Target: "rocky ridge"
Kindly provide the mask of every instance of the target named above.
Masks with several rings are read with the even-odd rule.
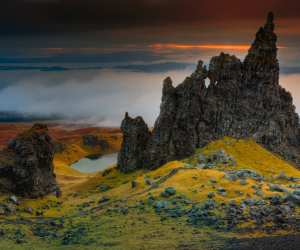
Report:
[[[203,62],[199,61],[196,71],[182,83],[174,88],[170,76],[164,80],[160,113],[151,132],[141,117],[133,119],[126,114],[121,127],[124,138],[118,161],[118,168],[125,173],[139,168],[154,169],[169,161],[184,158],[193,154],[195,149],[203,146],[214,140],[227,136],[238,138],[254,138],[257,142],[286,159],[300,165],[300,153],[299,118],[295,110],[291,94],[279,85],[279,63],[277,57],[276,35],[274,31],[274,13],[269,13],[265,25],[258,30],[254,41],[243,62],[233,55],[223,53],[212,58],[207,69]],[[210,80],[209,86],[204,85],[206,78]]]
[[[59,194],[59,189],[57,185],[54,172],[53,161],[55,146],[51,138],[48,134],[48,129],[46,125],[39,124],[35,124],[32,128],[19,135],[9,143],[7,147],[2,151],[0,153],[0,191],[11,192],[26,197],[34,198],[43,196],[52,192]]]

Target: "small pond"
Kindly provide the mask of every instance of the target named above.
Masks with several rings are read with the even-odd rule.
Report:
[[[90,173],[102,171],[113,165],[117,163],[117,159],[118,153],[115,153],[111,154],[105,155],[95,159],[91,158],[83,158],[80,160],[71,165],[71,167],[81,172],[86,173]]]

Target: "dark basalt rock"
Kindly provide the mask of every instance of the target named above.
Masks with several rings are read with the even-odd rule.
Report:
[[[156,168],[169,161],[184,158],[193,154],[196,148],[202,147],[213,140],[219,139],[225,136],[230,136],[236,138],[253,138],[259,143],[276,153],[300,166],[300,147],[299,118],[294,107],[291,94],[279,85],[279,64],[277,58],[277,49],[276,45],[277,37],[274,31],[273,14],[269,13],[266,24],[258,30],[256,37],[244,61],[240,61],[237,57],[223,53],[211,59],[208,71],[202,61],[199,62],[196,71],[181,84],[176,87],[172,87],[172,81],[169,77],[164,81],[162,101],[159,116],[150,135],[144,122],[137,123],[127,117],[122,124],[124,139],[123,145],[119,155],[118,165],[121,170],[128,169],[132,170],[142,167],[150,169]],[[208,87],[204,84],[207,78],[211,81]]]
[[[130,117],[127,112],[123,121],[121,127],[124,137],[122,145],[121,150],[118,156],[118,165],[119,169],[123,172],[129,172],[135,170],[135,169],[144,167],[144,161],[145,157],[144,155],[148,141],[150,137],[150,133],[148,128],[146,124],[142,118],[138,117],[134,119]]]
[[[61,153],[66,149],[66,145],[63,143],[58,141],[54,141],[54,149],[55,153]]]
[[[46,125],[36,124],[29,130],[19,135],[13,140],[9,144],[0,154],[0,191],[11,192],[23,196],[33,198],[43,196],[53,192],[60,192],[56,182],[53,167],[53,160],[55,148],[51,138],[48,134],[48,130]]]
[[[82,137],[83,145],[90,147],[95,147],[99,146],[102,150],[106,150],[109,149],[109,143],[105,140],[100,138],[96,135],[88,134],[89,135],[85,135]]]

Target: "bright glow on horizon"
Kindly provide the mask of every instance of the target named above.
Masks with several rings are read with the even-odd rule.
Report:
[[[169,43],[163,44],[157,43],[159,44],[153,44],[149,46],[150,48],[158,50],[163,49],[183,49],[181,50],[188,49],[217,49],[232,50],[245,51],[249,50],[250,46],[249,45],[237,44],[185,44]],[[278,48],[287,48],[283,46],[282,46],[278,46]]]

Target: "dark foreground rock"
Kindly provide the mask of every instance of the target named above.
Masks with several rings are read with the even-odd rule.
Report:
[[[48,134],[47,126],[39,124],[36,124],[29,130],[19,135],[13,140],[9,144],[6,149],[0,152],[0,190],[6,192],[11,192],[23,196],[33,198],[43,196],[52,192],[60,193],[57,185],[53,168],[53,160],[55,148],[50,136]]]
[[[184,158],[193,154],[196,148],[201,147],[214,140],[227,136],[238,138],[253,138],[259,143],[288,160],[300,165],[300,147],[299,118],[294,107],[291,94],[279,85],[279,64],[277,58],[277,49],[276,45],[277,37],[274,31],[273,14],[269,13],[266,24],[257,31],[256,37],[244,61],[240,61],[237,57],[223,53],[212,58],[209,64],[209,69],[200,61],[195,72],[177,87],[173,87],[172,80],[168,77],[164,82],[160,114],[150,134],[146,125],[140,117],[132,119],[127,114],[122,124],[124,140],[119,156],[118,166],[123,171],[132,170],[143,167],[150,169],[156,168],[169,161]],[[208,87],[205,83],[206,78],[211,81]]]

